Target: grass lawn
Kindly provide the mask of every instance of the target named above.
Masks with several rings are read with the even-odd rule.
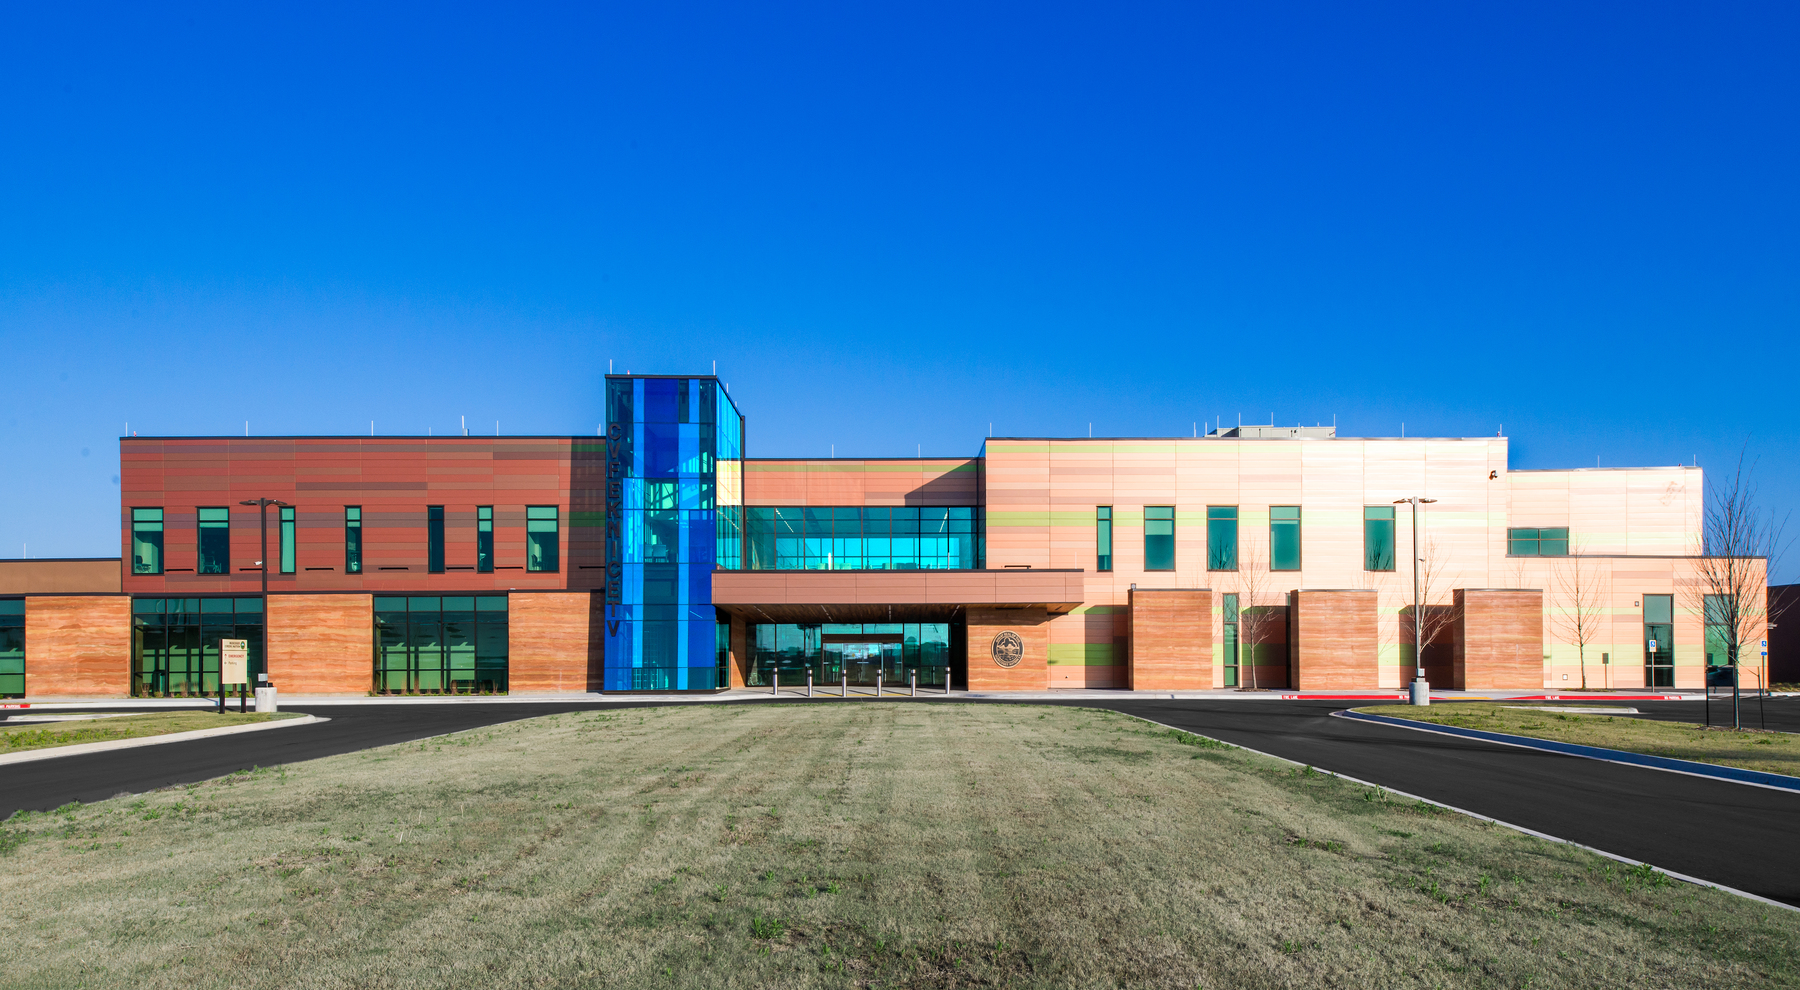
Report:
[[[189,710],[184,711],[53,722],[13,724],[0,722],[0,754],[78,744],[110,741],[248,724],[302,716],[294,713],[264,714]]]
[[[557,715],[28,816],[5,822],[0,889],[0,985],[28,987],[1088,987],[1760,987],[1800,982],[1800,915],[1696,887],[1330,777],[1110,713],[1028,705],[744,703]]]
[[[1492,731],[1789,775],[1800,776],[1800,736],[1788,733],[1700,726],[1638,718],[1630,715],[1613,716],[1524,709],[1491,703],[1437,703],[1421,709],[1407,705],[1386,705],[1356,709],[1364,712],[1433,723]]]

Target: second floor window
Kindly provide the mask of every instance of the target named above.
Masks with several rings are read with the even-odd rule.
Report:
[[[1364,513],[1365,571],[1395,571],[1395,510],[1393,506],[1365,506]]]
[[[361,573],[363,564],[362,555],[362,508],[358,506],[346,506],[344,519],[345,533],[345,572],[351,574]]]
[[[1175,569],[1175,525],[1174,506],[1146,506],[1144,510],[1144,570],[1149,571],[1171,571]]]
[[[555,572],[559,570],[559,559],[558,506],[528,506],[527,511],[527,550],[526,571]]]
[[[1516,556],[1567,556],[1569,540],[1567,527],[1553,528],[1508,528],[1508,554]]]
[[[291,574],[296,572],[296,510],[294,506],[279,507],[279,573]]]
[[[1270,511],[1270,570],[1275,571],[1296,571],[1301,569],[1301,510],[1299,506],[1271,506]]]
[[[427,506],[428,573],[443,573],[445,569],[445,525],[444,506]]]
[[[1112,571],[1112,508],[1108,506],[1101,506],[1096,508],[1096,544],[1097,548],[1096,567],[1097,571]]]
[[[132,573],[140,575],[162,574],[163,570],[163,540],[164,510],[160,508],[133,508],[132,512],[131,535]]]
[[[1230,571],[1238,569],[1238,508],[1234,506],[1208,506],[1207,513],[1208,571]]]
[[[228,507],[200,507],[197,511],[197,557],[197,572],[204,574],[228,574],[230,569],[230,516]]]
[[[493,506],[478,506],[477,510],[476,537],[476,568],[478,572],[487,573],[494,570],[494,551]]]

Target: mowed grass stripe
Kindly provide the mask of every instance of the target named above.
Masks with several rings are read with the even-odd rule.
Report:
[[[1111,713],[1059,707],[895,704],[690,707],[561,714],[8,821],[0,886],[1,985],[184,987],[822,987],[1769,986],[1795,983],[1796,915],[1617,865],[1600,857]]]

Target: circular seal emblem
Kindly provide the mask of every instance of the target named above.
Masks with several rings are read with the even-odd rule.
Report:
[[[1007,630],[1001,632],[994,637],[992,644],[992,656],[996,665],[1003,668],[1013,668],[1024,656],[1024,645],[1022,639],[1015,631]]]

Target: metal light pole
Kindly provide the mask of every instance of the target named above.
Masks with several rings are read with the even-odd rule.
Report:
[[[284,507],[290,504],[277,499],[259,498],[250,500],[242,500],[239,504],[259,507],[261,538],[261,558],[259,565],[261,576],[262,616],[265,662],[266,673],[269,616],[268,607],[268,568],[266,510],[271,505]]]
[[[1429,685],[1425,678],[1422,661],[1422,613],[1419,536],[1419,505],[1437,502],[1432,498],[1412,497],[1395,500],[1395,504],[1407,503],[1411,505],[1413,536],[1412,542],[1414,598],[1415,678],[1410,687],[1410,704],[1417,706],[1426,706],[1430,705]]]

